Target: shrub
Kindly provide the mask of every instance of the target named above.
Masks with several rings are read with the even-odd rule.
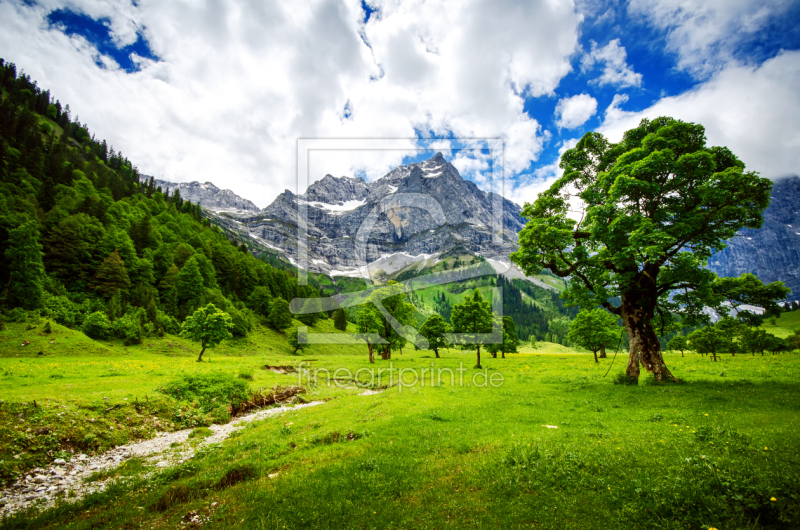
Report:
[[[106,340],[111,337],[112,331],[112,326],[104,312],[97,311],[87,316],[83,323],[82,330],[84,334],[91,338],[101,340]]]
[[[159,391],[180,400],[197,401],[203,410],[210,411],[220,405],[231,403],[237,405],[247,398],[248,385],[245,381],[226,373],[213,373],[209,374],[185,375],[180,379],[170,382]]]
[[[21,307],[17,307],[13,309],[8,313],[7,321],[12,322],[17,322],[17,323],[26,321],[28,317],[28,312]]]
[[[253,370],[243,369],[239,371],[238,376],[240,379],[249,380],[253,380],[254,374]]]
[[[176,335],[180,333],[180,325],[175,318],[161,311],[157,311],[156,322],[158,328],[169,334]]]
[[[137,344],[141,343],[142,337],[142,328],[135,314],[127,314],[116,320],[112,325],[115,336],[124,340],[125,345]]]
[[[74,327],[79,319],[78,315],[79,309],[77,305],[66,297],[62,295],[58,296],[54,296],[46,292],[43,298],[44,304],[44,308],[43,315],[51,318],[59,324],[69,327]]]

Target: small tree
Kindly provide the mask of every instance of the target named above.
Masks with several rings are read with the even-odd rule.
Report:
[[[769,349],[771,342],[775,337],[762,329],[754,328],[745,328],[742,334],[741,339],[743,348],[747,351],[750,351],[753,356],[756,352],[760,352],[763,357],[764,355],[764,351]]]
[[[288,344],[293,348],[293,354],[297,354],[298,350],[303,350],[309,345],[304,342],[299,342],[298,335],[298,330],[295,328],[289,335],[287,339]]]
[[[517,348],[520,343],[517,333],[515,325],[512,318],[508,316],[503,316],[500,320],[500,325],[502,326],[503,338],[503,342],[496,344],[487,344],[486,349],[495,359],[497,356],[497,352],[501,352],[501,357],[505,359],[505,353],[513,353],[517,352]]]
[[[289,303],[280,296],[272,301],[268,319],[271,326],[277,330],[282,330],[290,326],[292,322],[292,315],[289,308]]]
[[[189,316],[182,325],[182,329],[180,335],[196,342],[200,342],[202,349],[196,362],[201,362],[204,351],[208,347],[213,347],[219,344],[222,340],[232,338],[230,331],[234,326],[229,315],[217,308],[212,303],[195,311],[193,315]]]
[[[334,317],[334,327],[341,331],[346,331],[347,325],[346,314],[343,308],[339,308],[334,311],[333,319]]]
[[[29,310],[38,309],[42,306],[44,290],[45,271],[42,258],[42,247],[39,243],[38,227],[36,221],[30,221],[15,229],[9,231],[8,247],[4,253],[9,261],[9,282],[6,292],[7,301],[11,307],[19,306]]]
[[[729,316],[725,316],[718,322],[715,325],[725,342],[725,349],[734,356],[737,349],[736,341],[744,331],[745,327],[741,322]]]
[[[454,305],[451,315],[454,333],[466,334],[465,344],[472,344],[476,347],[477,357],[477,363],[475,368],[481,369],[480,354],[480,344],[474,336],[478,334],[490,333],[492,330],[492,314],[489,302],[484,300],[479,290],[476,288],[472,295],[467,294],[462,302]]]
[[[570,341],[578,344],[591,350],[594,355],[595,362],[599,363],[597,352],[606,346],[610,347],[614,345],[619,331],[617,324],[617,318],[609,312],[597,307],[596,309],[581,311],[571,323],[568,336]]]
[[[727,345],[727,341],[723,334],[714,326],[706,326],[696,330],[690,334],[688,338],[691,348],[695,351],[702,354],[705,353],[711,354],[715,363],[717,359],[716,353],[722,351]]]
[[[105,313],[99,311],[92,313],[86,317],[81,328],[82,332],[89,337],[95,339],[105,340],[110,338],[112,333],[112,325]]]
[[[667,346],[669,350],[674,351],[680,351],[683,358],[684,356],[684,352],[688,347],[688,342],[686,337],[680,334],[673,337],[670,341]]]
[[[434,351],[436,358],[440,358],[439,349],[447,346],[447,341],[444,334],[451,332],[451,327],[441,315],[435,313],[429,316],[420,328],[419,333],[427,339],[429,343],[429,348]]]
[[[370,334],[378,334],[383,329],[382,322],[382,317],[378,310],[371,304],[366,304],[358,311],[357,322],[357,326],[358,332],[367,344],[370,364],[375,362],[374,353],[374,348]]]

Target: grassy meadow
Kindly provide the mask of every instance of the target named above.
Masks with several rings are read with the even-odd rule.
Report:
[[[176,528],[190,511],[207,518],[204,528],[680,528],[797,528],[800,521],[800,354],[723,356],[717,363],[695,354],[666,354],[668,366],[683,382],[662,386],[643,376],[638,387],[612,384],[628,360],[623,354],[594,363],[591,354],[544,342],[498,360],[482,354],[484,370],[476,377],[474,352],[443,349],[439,360],[429,351],[404,350],[390,361],[367,362],[366,346],[314,345],[294,356],[280,333],[260,328],[246,339],[226,342],[206,354],[206,362],[196,363],[197,346],[177,337],[148,339],[138,346],[92,341],[80,333],[56,326],[52,335],[39,334],[43,323],[8,324],[0,334],[0,467],[6,476],[84,447],[95,451],[186,425],[185,404],[168,399],[156,389],[184,375],[220,371],[246,379],[251,388],[298,384],[298,374],[278,374],[261,368],[266,364],[310,367],[319,377],[304,376],[308,399],[325,403],[246,425],[226,441],[174,469],[156,471],[137,464],[129,479],[78,503],[66,504],[44,513],[32,511],[2,521],[3,528]],[[383,379],[373,381],[363,369],[384,368]],[[386,387],[380,394],[360,395],[365,389]],[[316,330],[331,332],[331,322],[323,321]]]

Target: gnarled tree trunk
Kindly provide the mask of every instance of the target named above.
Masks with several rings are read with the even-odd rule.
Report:
[[[607,354],[606,351],[605,346],[601,346],[599,356],[597,357],[602,358],[607,358]]]
[[[657,381],[678,381],[667,368],[663,358],[658,339],[652,325],[652,314],[648,314],[630,295],[623,295],[621,309],[623,322],[630,344],[629,359],[626,370],[626,375],[637,380],[640,374],[639,364],[645,367],[646,371],[652,372]]]

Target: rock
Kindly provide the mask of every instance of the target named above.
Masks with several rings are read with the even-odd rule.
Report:
[[[764,222],[760,229],[743,229],[733,239],[728,242],[727,247],[709,258],[708,263],[710,269],[719,275],[737,277],[744,273],[753,273],[765,283],[781,280],[792,290],[788,300],[800,300],[800,206],[800,177],[796,176],[777,180],[773,185],[771,205],[763,212]]]
[[[455,167],[438,154],[426,161],[397,168],[375,182],[366,183],[359,178],[333,177],[329,175],[311,185],[303,195],[298,196],[288,190],[278,196],[272,204],[260,212],[213,217],[215,222],[256,243],[278,249],[287,257],[297,258],[298,203],[306,203],[309,243],[309,269],[316,272],[355,271],[358,264],[355,242],[357,233],[373,211],[377,214],[366,250],[366,262],[372,263],[387,255],[395,258],[375,265],[388,274],[416,263],[411,257],[431,256],[449,251],[507,258],[517,247],[517,233],[524,225],[520,206],[496,194],[484,192],[473,183],[462,178]],[[490,225],[496,198],[503,230],[502,243],[495,245]]]
[[[172,195],[177,188],[183,199],[188,200],[195,204],[199,203],[203,207],[216,210],[248,210],[257,211],[258,207],[252,202],[237,195],[230,190],[221,190],[210,182],[201,183],[196,181],[187,183],[176,183],[160,180],[155,180],[155,186],[162,186],[162,190],[169,190]],[[142,175],[142,179],[150,179],[146,175]]]
[[[45,483],[47,480],[46,476],[42,475],[37,475],[33,478],[33,482],[41,484],[41,483]]]
[[[52,462],[56,465],[66,465],[66,460],[59,458],[57,459],[56,459]]]

